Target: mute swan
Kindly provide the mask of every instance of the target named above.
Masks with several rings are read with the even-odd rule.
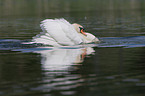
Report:
[[[99,39],[97,38],[93,35],[89,33],[85,32],[84,31],[83,25],[82,27],[81,25],[74,23],[75,24],[70,24],[69,22],[64,19],[46,19],[41,22],[40,26],[43,31],[44,32],[42,32],[34,37],[32,41],[35,43],[40,43],[48,45],[57,46],[70,46],[82,44],[91,43],[95,43],[99,42]]]

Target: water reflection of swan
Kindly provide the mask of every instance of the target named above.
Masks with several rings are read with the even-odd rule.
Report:
[[[40,27],[41,27],[43,31],[42,33],[37,35],[38,36],[33,37],[32,43],[40,43],[48,45],[57,46],[69,46],[82,44],[87,43],[95,43],[99,42],[98,38],[97,38],[93,35],[89,33],[85,32],[84,31],[83,25],[82,27],[81,25],[74,23],[75,24],[70,24],[69,22],[64,19],[47,19],[43,21],[42,20]]]
[[[70,66],[74,64],[77,64],[83,62],[84,57],[87,55],[89,55],[93,53],[94,51],[94,49],[90,47],[86,48],[74,49],[59,49],[49,50],[35,51],[35,53],[40,53],[42,57],[41,62],[42,66],[44,70],[51,70],[49,71],[56,70],[60,70],[67,71]]]

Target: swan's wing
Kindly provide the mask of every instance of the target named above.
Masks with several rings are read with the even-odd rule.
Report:
[[[75,44],[79,44],[83,42],[82,39],[82,38],[75,29],[72,24],[71,24],[67,21],[64,19],[55,19],[60,22],[61,29],[62,27],[63,29],[63,30],[69,39],[70,38]],[[64,28],[64,26],[65,26],[65,27]]]
[[[33,38],[32,42],[35,43],[41,43],[46,45],[59,46],[61,45],[59,44],[52,38],[46,35],[38,34],[40,35],[38,35],[34,37]]]
[[[35,43],[41,43],[46,45],[59,46],[61,45],[57,43],[49,34],[45,32],[41,32],[41,33],[37,35],[34,37],[33,36],[32,42]]]
[[[52,38],[57,42],[59,43],[57,44],[66,45],[74,45],[82,43],[82,39],[81,38],[76,31],[72,25],[64,19],[47,19],[43,21],[42,20],[40,27],[41,25],[41,27],[43,31],[44,32],[51,38]]]

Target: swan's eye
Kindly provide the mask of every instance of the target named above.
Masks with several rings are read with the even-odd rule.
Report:
[[[87,36],[87,34],[83,31],[86,30],[82,27],[78,27],[80,28],[80,32],[84,35]]]
[[[82,27],[78,27],[80,28],[80,32],[86,30]]]

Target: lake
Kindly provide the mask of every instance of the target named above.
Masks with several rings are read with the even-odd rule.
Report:
[[[73,0],[5,0],[0,0],[0,70],[0,96],[144,96],[145,94],[145,52],[145,0]],[[67,20],[71,23],[78,23],[84,26],[87,31],[93,34],[100,39],[101,43],[97,44],[90,44],[82,46],[68,47],[62,47],[56,48],[39,44],[26,44],[31,41],[33,37],[42,32],[40,25],[41,21],[48,18],[52,19],[57,18],[63,18]]]

